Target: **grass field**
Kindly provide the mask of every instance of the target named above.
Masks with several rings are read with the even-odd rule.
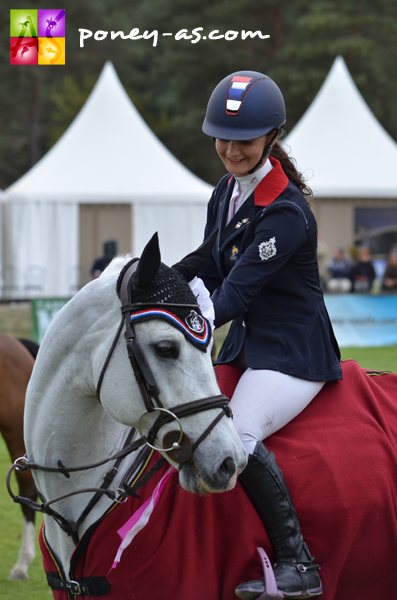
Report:
[[[342,360],[353,359],[362,367],[367,369],[382,370],[394,372],[397,372],[397,346],[390,346],[392,347],[362,348],[341,348]]]
[[[47,585],[42,565],[40,553],[37,542],[36,547],[37,556],[29,571],[30,580],[22,582],[8,580],[8,576],[17,559],[21,541],[22,523],[22,515],[20,506],[14,504],[8,494],[5,485],[6,474],[10,465],[10,460],[3,440],[0,436],[0,483],[0,521],[1,525],[0,546],[0,600],[49,600],[53,597],[50,589]],[[369,348],[342,348],[342,359],[352,358],[365,368],[397,372],[397,346],[391,347]],[[30,304],[0,305],[0,330],[13,336],[31,338],[32,325]],[[228,328],[221,328],[216,333],[217,348],[219,349]],[[42,516],[38,514],[38,524],[37,529],[42,520]],[[12,488],[17,490],[15,480]]]
[[[20,506],[14,503],[8,494],[5,484],[6,475],[10,465],[10,459],[3,439],[0,436],[0,506],[1,524],[0,547],[0,600],[49,600],[53,597],[50,589],[47,584],[42,564],[41,556],[37,541],[36,546],[36,557],[29,570],[30,579],[26,581],[8,581],[8,576],[18,557],[22,531],[22,514]],[[41,515],[37,517],[37,533],[42,520]],[[17,493],[17,485],[14,477],[13,487],[14,493]]]
[[[8,581],[8,576],[17,559],[22,536],[22,511],[19,505],[14,504],[5,487],[6,474],[10,465],[10,459],[3,439],[0,435],[0,532],[0,600],[49,600],[53,598],[52,593],[47,584],[42,564],[41,554],[36,541],[36,557],[29,570],[30,579],[26,581]],[[14,337],[23,337],[31,339],[32,335],[32,323],[30,303],[0,304],[0,330]],[[42,515],[38,513],[36,523],[38,532],[42,519]],[[14,477],[13,490],[17,494],[17,485]]]
[[[20,303],[0,304],[0,331],[8,334],[14,337],[23,337],[28,339],[32,339],[32,319],[30,303],[26,302],[27,303]]]

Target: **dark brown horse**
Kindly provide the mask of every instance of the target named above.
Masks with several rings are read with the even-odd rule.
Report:
[[[23,434],[23,420],[26,389],[29,381],[39,346],[29,340],[18,340],[0,332],[0,431],[6,443],[12,462],[25,454],[25,450]],[[35,548],[34,544],[35,538],[35,512],[22,504],[22,509],[24,517],[22,541],[18,560],[10,574],[9,579],[28,579],[27,569],[35,557]],[[36,500],[36,491],[31,471],[21,472],[16,471],[16,475],[19,489],[19,494],[32,499]]]

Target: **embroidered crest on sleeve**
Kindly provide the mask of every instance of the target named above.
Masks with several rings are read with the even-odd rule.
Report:
[[[260,243],[258,247],[259,249],[259,255],[262,261],[263,260],[267,260],[275,256],[277,252],[276,243],[275,245],[276,239],[277,238],[273,237],[268,240],[268,241]]]

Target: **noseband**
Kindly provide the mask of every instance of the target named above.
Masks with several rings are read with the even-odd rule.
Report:
[[[146,414],[156,412],[160,413],[156,420],[145,437],[145,442],[150,448],[167,453],[170,459],[178,464],[182,465],[191,459],[193,452],[208,435],[224,415],[231,417],[232,415],[227,396],[223,394],[204,398],[166,409],[159,398],[160,394],[154,375],[136,338],[134,327],[130,319],[131,314],[142,309],[158,307],[165,308],[185,308],[198,309],[198,304],[182,304],[161,302],[143,303],[131,303],[132,277],[138,265],[138,259],[125,271],[120,288],[121,311],[122,315],[119,327],[103,366],[97,385],[97,395],[100,402],[100,391],[105,373],[124,324],[125,328],[124,336],[126,343],[128,357],[141,393],[146,411],[142,414],[139,424],[139,433],[143,436],[141,429],[143,419]],[[184,432],[180,419],[203,411],[220,408],[222,410],[193,445],[188,435]],[[179,431],[169,431],[164,437],[163,442],[167,447],[154,447],[154,441],[161,427],[174,420],[178,423]]]

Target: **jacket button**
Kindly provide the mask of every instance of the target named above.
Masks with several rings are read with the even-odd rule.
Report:
[[[242,326],[245,327],[246,325],[245,326],[245,321],[242,321]]]

